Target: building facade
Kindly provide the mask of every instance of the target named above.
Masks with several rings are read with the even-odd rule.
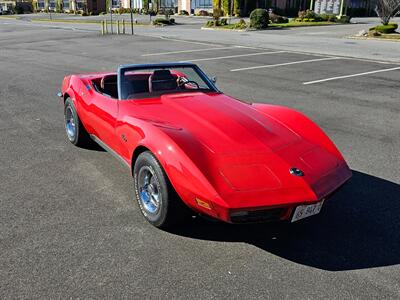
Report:
[[[45,10],[70,12],[71,11],[82,11],[82,12],[98,14],[98,13],[106,11],[106,0],[37,0],[35,4],[36,11],[43,11]]]
[[[3,13],[9,13],[14,12],[14,11],[17,6],[19,7],[21,11],[26,12],[32,12],[33,9],[32,4],[30,1],[26,0],[0,0],[0,12]]]
[[[213,1],[211,0],[178,0],[177,5],[178,12],[183,10],[193,14],[201,10],[205,10],[211,12],[213,8]]]

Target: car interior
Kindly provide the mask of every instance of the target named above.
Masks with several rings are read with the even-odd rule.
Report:
[[[127,74],[125,76],[126,83],[124,87],[125,91],[129,98],[139,95],[143,95],[151,93],[156,93],[162,91],[173,91],[179,89],[194,89],[190,86],[186,87],[178,84],[178,79],[181,77],[165,69],[161,69],[150,72],[146,72]],[[98,92],[106,96],[117,99],[118,95],[117,74],[109,74],[92,81],[95,88]]]

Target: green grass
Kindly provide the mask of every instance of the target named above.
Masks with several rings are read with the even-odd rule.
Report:
[[[380,39],[384,39],[400,41],[400,33],[394,33],[392,34],[383,34],[380,36],[372,37],[375,38]]]
[[[341,24],[343,23],[333,22],[324,21],[322,22],[293,22],[277,24],[270,24],[269,23],[268,28],[264,29],[265,30],[277,28],[296,27],[316,26],[337,25]],[[205,26],[206,28],[217,29],[240,30],[240,28],[236,28],[234,24],[230,24],[226,25],[214,27],[214,26],[209,27]]]
[[[316,26],[335,25],[343,24],[342,23],[325,21],[320,21],[322,22],[292,22],[277,24],[276,25],[275,23],[267,25],[270,27],[297,27]]]

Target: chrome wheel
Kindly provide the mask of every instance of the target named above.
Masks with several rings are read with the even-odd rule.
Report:
[[[150,166],[144,166],[139,170],[138,179],[139,195],[140,203],[143,209],[148,213],[153,215],[157,214],[160,208],[162,199],[161,188],[157,178],[154,172]]]
[[[76,135],[76,127],[73,112],[71,106],[67,106],[66,108],[65,115],[65,124],[66,130],[68,137],[70,140],[74,140]]]

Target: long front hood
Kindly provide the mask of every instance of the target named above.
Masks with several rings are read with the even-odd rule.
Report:
[[[295,132],[280,122],[259,112],[250,105],[242,103],[222,94],[191,93],[163,96],[159,99],[136,101],[132,111],[136,111],[138,117],[154,124],[171,137],[191,159],[210,182],[223,200],[231,207],[245,207],[274,205],[297,202],[316,201],[334,190],[349,177],[348,167],[342,160],[324,149],[305,140]],[[302,177],[293,176],[289,171],[293,166],[300,169],[305,173]]]

